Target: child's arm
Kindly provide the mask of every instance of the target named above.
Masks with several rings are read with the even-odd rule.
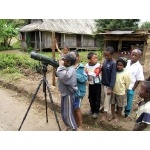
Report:
[[[58,46],[57,39],[56,41],[55,39],[56,44],[56,48],[59,53],[62,54],[64,53],[58,48]]]
[[[86,73],[84,69],[83,69],[82,73],[78,73],[76,74],[77,78],[78,83],[79,82],[83,82],[82,83],[86,82],[88,78]]]
[[[109,86],[111,90],[114,86],[116,81],[116,63],[113,63],[112,66],[111,77]]]
[[[133,92],[138,86],[140,82],[141,81],[136,81],[133,88],[132,87]]]
[[[127,71],[124,78],[125,79],[125,83],[126,89],[128,89],[131,82],[131,77],[129,72]]]
[[[57,76],[61,82],[65,84],[65,85],[69,85],[70,83],[70,79],[73,73],[73,69],[68,70],[64,65],[63,67],[63,60],[60,60],[59,63],[60,64],[58,68],[57,69],[57,73],[56,71]]]
[[[147,126],[147,124],[142,122],[143,123],[138,124],[140,125],[135,125],[134,129],[132,130],[135,131],[143,131]]]
[[[94,70],[94,72],[96,75],[97,76],[100,74],[101,70],[101,66],[97,68]]]

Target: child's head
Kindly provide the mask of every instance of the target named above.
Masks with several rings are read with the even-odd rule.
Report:
[[[64,62],[64,66],[67,67],[74,65],[76,61],[76,58],[74,54],[72,53],[67,53],[69,54],[65,54],[62,58],[62,59]]]
[[[131,61],[134,63],[136,63],[141,57],[142,52],[138,49],[134,49],[131,54]]]
[[[74,50],[69,53],[73,53],[75,55],[76,59],[76,63],[80,62],[80,57],[78,51]]]
[[[117,71],[123,71],[123,68],[125,68],[127,64],[127,62],[126,58],[121,57],[117,60],[116,64],[117,62]]]
[[[66,54],[70,51],[68,47],[66,45],[63,49],[63,54]]]
[[[112,60],[112,57],[114,52],[114,48],[110,46],[106,47],[106,48],[104,52],[104,56],[106,60]]]
[[[97,54],[93,52],[89,52],[87,56],[87,58],[90,64],[94,64],[93,65],[97,63],[98,59]]]
[[[150,99],[150,78],[149,78],[141,84],[141,87],[139,95],[140,97],[146,99]]]

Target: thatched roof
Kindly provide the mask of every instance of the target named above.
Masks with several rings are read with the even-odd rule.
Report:
[[[86,34],[91,35],[96,31],[96,27],[94,19],[42,19],[42,21],[32,22],[32,23],[25,26],[20,29],[20,32],[25,32],[36,31],[52,31],[60,33],[64,33],[73,34],[71,33],[78,34]]]

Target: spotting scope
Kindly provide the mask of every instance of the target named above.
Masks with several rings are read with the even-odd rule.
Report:
[[[50,65],[56,68],[59,67],[59,63],[54,59],[48,57],[41,54],[36,53],[34,52],[29,53],[31,54],[31,58],[33,58],[33,59],[41,61],[43,63],[49,64]]]

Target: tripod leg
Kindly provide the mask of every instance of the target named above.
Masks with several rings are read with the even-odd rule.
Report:
[[[36,90],[34,95],[33,96],[30,104],[24,117],[18,130],[19,132],[24,122],[29,111],[34,100],[35,99],[38,92],[43,81],[42,79]]]
[[[46,121],[48,124],[48,119],[47,106],[47,99],[46,86],[46,82],[44,78],[43,88],[44,96],[45,96],[45,100],[46,112]]]
[[[52,103],[52,108],[54,112],[56,121],[58,125],[59,130],[61,131],[60,124],[59,126],[59,121],[57,117],[56,111],[54,105],[52,97],[50,90],[50,89],[47,79],[46,81],[47,89],[49,94],[51,105]]]

